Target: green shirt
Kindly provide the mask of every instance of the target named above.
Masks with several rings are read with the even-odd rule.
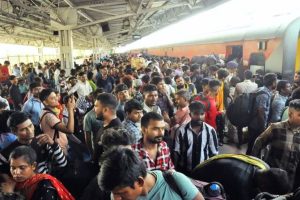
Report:
[[[92,88],[92,91],[95,91],[97,87],[95,83],[94,84],[93,80],[88,80],[89,83]]]
[[[160,199],[177,200],[181,200],[182,198],[174,191],[171,188],[167,183],[164,178],[161,171],[155,170],[150,172],[148,173],[150,173],[156,177],[156,182],[154,186],[150,191],[147,196],[141,196],[137,199],[140,200],[151,200]],[[173,175],[174,179],[177,184],[178,188],[181,190],[181,194],[185,195],[184,196],[183,200],[191,200],[195,198],[199,191],[198,190],[193,184],[188,177],[187,177],[183,174],[179,172],[174,172]]]
[[[281,121],[285,121],[288,120],[288,108],[285,108],[283,112]]]
[[[101,127],[103,124],[103,122],[102,121],[97,119],[96,114],[94,110],[95,109],[92,109],[85,115],[83,124],[83,128],[85,132],[89,132],[91,133],[91,137],[93,142],[93,148],[95,144],[94,143],[96,139],[96,135],[98,131]]]

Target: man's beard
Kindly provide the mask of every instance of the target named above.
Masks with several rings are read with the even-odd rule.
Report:
[[[178,90],[183,89],[184,89],[184,85],[178,85],[177,88]]]
[[[151,107],[156,106],[156,102],[145,102],[148,107]]]
[[[104,119],[103,114],[101,114],[96,117],[97,120],[104,121]]]
[[[200,120],[191,120],[191,126],[193,127],[202,126],[202,123],[204,123]]]
[[[293,82],[295,83],[293,84],[300,85],[300,80],[297,80]]]
[[[150,139],[149,142],[151,142],[153,144],[158,144],[162,142],[163,140],[163,136],[157,136],[155,137]]]

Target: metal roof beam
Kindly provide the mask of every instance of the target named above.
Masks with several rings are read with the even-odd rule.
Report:
[[[36,8],[33,7],[35,6],[30,6],[26,5],[23,1],[17,0],[10,0],[11,4],[19,6],[24,9],[25,9],[26,13],[37,14],[46,18],[48,17],[47,13],[42,12],[38,12],[38,14]]]
[[[145,0],[141,0],[139,5],[136,11],[136,14],[139,14],[141,12],[142,8],[142,6]]]
[[[126,13],[126,14],[110,17],[102,19],[96,20],[93,22],[91,22],[79,25],[73,28],[74,29],[78,29],[84,27],[93,25],[117,19],[133,16],[135,16],[138,14],[134,13]],[[186,3],[181,3],[177,4],[172,4],[159,7],[147,9],[141,11],[140,14],[144,14],[158,11],[163,10],[165,10],[178,7],[185,6],[188,4]]]
[[[103,36],[108,37],[119,34],[129,32],[129,30],[122,30],[115,32],[114,32]]]
[[[85,8],[86,10],[90,10],[95,12],[102,13],[110,15],[116,16],[119,14],[115,14],[104,10],[91,8]]]
[[[93,22],[91,22],[84,24],[79,25],[73,28],[74,29],[78,29],[84,27],[93,25],[98,24],[109,21],[118,19],[127,17],[132,16],[136,15],[134,14],[136,13],[129,13],[121,15],[105,18],[103,19],[96,20]]]
[[[78,14],[79,14],[91,22],[95,21],[93,20],[95,19],[93,19],[86,13],[85,12],[78,9],[77,10]],[[75,8],[75,5],[69,0],[64,0],[65,3],[69,5],[69,7],[74,8]]]
[[[124,1],[120,2],[122,1],[117,2],[113,1],[115,2],[106,3],[102,3],[92,4],[91,3],[79,5],[80,6],[76,6],[73,8],[79,9],[83,9],[97,7],[113,6],[120,5],[126,5],[126,3]]]

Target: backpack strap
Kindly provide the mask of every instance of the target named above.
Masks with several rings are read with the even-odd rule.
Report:
[[[206,156],[208,155],[204,155],[204,160],[206,160],[210,157],[212,156],[211,153],[209,146],[210,136],[209,130],[207,125],[205,125],[204,121],[203,123],[203,127],[202,131],[205,129],[207,137],[207,140],[204,151],[205,153],[207,149],[209,152],[208,151],[209,154],[207,158]]]
[[[183,158],[184,163],[184,167],[183,165],[185,172],[187,169],[187,164],[188,162],[187,153],[189,146],[188,136],[187,131],[188,133],[189,125],[191,123],[187,123],[185,127],[185,132],[183,134],[184,139],[183,137],[184,149],[183,147],[184,151]]]
[[[175,179],[174,181],[173,173],[175,172],[171,171],[166,171],[162,172],[162,174],[164,178],[164,179],[170,188],[174,191],[183,199],[183,196],[177,184],[176,183]]]
[[[40,117],[40,119],[39,123],[41,124],[42,120],[46,115],[50,113],[51,114],[55,115],[56,117],[56,114],[54,112],[47,108],[45,108],[43,109],[47,111]],[[59,131],[55,128],[51,128],[55,130],[53,138],[54,142],[56,138],[59,138]]]

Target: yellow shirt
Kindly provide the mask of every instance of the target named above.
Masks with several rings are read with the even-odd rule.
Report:
[[[221,85],[218,91],[216,96],[216,100],[217,110],[219,111],[223,111],[225,110],[224,101],[224,80],[223,82],[222,80]]]

